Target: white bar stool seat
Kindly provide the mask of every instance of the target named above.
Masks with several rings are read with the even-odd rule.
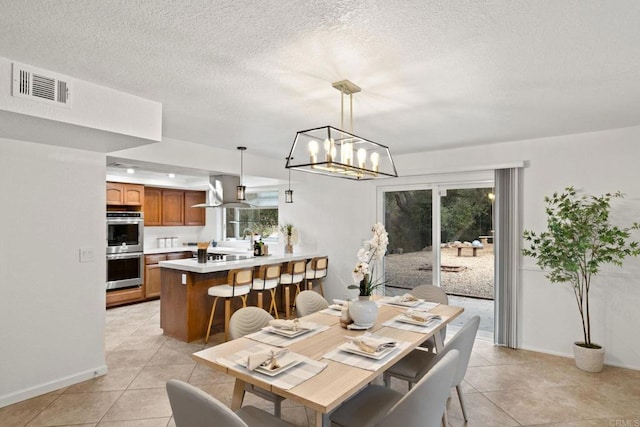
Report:
[[[230,270],[227,276],[227,284],[217,285],[213,286],[208,289],[208,295],[215,297],[213,303],[205,339],[206,344],[209,338],[218,299],[223,298],[225,303],[225,341],[228,341],[229,327],[229,322],[231,315],[231,302],[233,298],[240,297],[245,308],[246,306],[246,299],[251,289],[251,285],[253,280],[253,268],[247,268],[243,269],[238,269]]]

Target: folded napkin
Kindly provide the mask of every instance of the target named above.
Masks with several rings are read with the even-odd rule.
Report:
[[[379,337],[366,333],[362,335],[357,337],[347,337],[350,341],[359,347],[359,349],[365,352],[373,354],[382,351],[387,348],[391,348],[397,345],[397,341],[387,338]]]
[[[404,295],[400,296],[399,297],[399,302],[411,302],[418,301],[418,298],[413,295],[409,293],[405,293]]]
[[[285,355],[289,351],[286,349],[282,350],[272,350],[255,352],[248,355],[247,364],[247,368],[250,370],[254,370],[260,366],[264,366],[271,370],[279,368],[278,359]]]
[[[432,320],[440,319],[442,318],[438,315],[434,315],[423,311],[416,311],[410,310],[402,314],[404,315],[404,316],[416,321],[421,322],[425,322],[425,323]]]
[[[269,326],[278,329],[287,330],[291,330],[295,331],[302,328],[298,319],[287,320],[283,319],[274,319],[269,322]]]

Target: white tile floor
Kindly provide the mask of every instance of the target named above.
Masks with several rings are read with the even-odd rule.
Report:
[[[179,378],[197,386],[229,405],[233,386],[233,378],[195,363],[189,355],[205,347],[202,341],[188,344],[165,337],[159,327],[159,301],[108,309],[105,340],[109,373],[105,376],[91,380],[0,409],[0,427],[29,426],[174,427],[164,384],[169,378]],[[635,427],[640,426],[640,372],[608,367],[600,374],[591,374],[576,370],[572,360],[538,353],[494,347],[490,342],[477,340],[463,387],[469,420],[467,425],[462,419],[457,396],[453,395],[448,404],[450,426],[517,426],[521,425]],[[313,413],[292,402],[286,400],[283,404],[283,418],[297,426],[308,426],[313,424]],[[248,394],[244,403],[272,410],[271,404]],[[218,333],[209,345],[215,345],[223,338]],[[407,390],[404,383],[394,382],[394,388]]]

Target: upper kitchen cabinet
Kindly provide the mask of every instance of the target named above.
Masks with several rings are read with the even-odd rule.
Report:
[[[162,190],[158,188],[146,187],[144,197],[144,205],[143,209],[144,217],[144,226],[162,226]]]
[[[184,191],[172,190],[163,190],[162,195],[162,225],[171,226],[175,226],[184,225],[184,199],[185,201]]]
[[[107,182],[106,189],[106,193],[107,205],[128,206],[142,206],[144,199],[144,186],[136,184],[127,184],[123,183]]]
[[[202,191],[179,190],[162,188],[146,187],[144,199],[144,222],[145,226],[201,226],[205,225],[205,210],[202,208],[192,208],[191,206],[195,204],[204,203],[206,198],[206,193]]]
[[[202,191],[185,191],[184,200],[184,225],[193,226],[205,225],[205,209],[201,208],[196,208],[190,207],[193,205],[206,203],[206,193]]]

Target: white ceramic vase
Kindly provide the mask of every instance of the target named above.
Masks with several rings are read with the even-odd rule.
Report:
[[[592,372],[596,373],[602,371],[604,362],[604,356],[605,352],[604,348],[588,348],[581,346],[576,342],[573,347],[576,366],[583,371]]]
[[[349,313],[356,327],[363,328],[368,328],[373,326],[377,317],[378,308],[375,302],[371,300],[369,296],[359,296],[358,299],[350,303],[349,308]]]

